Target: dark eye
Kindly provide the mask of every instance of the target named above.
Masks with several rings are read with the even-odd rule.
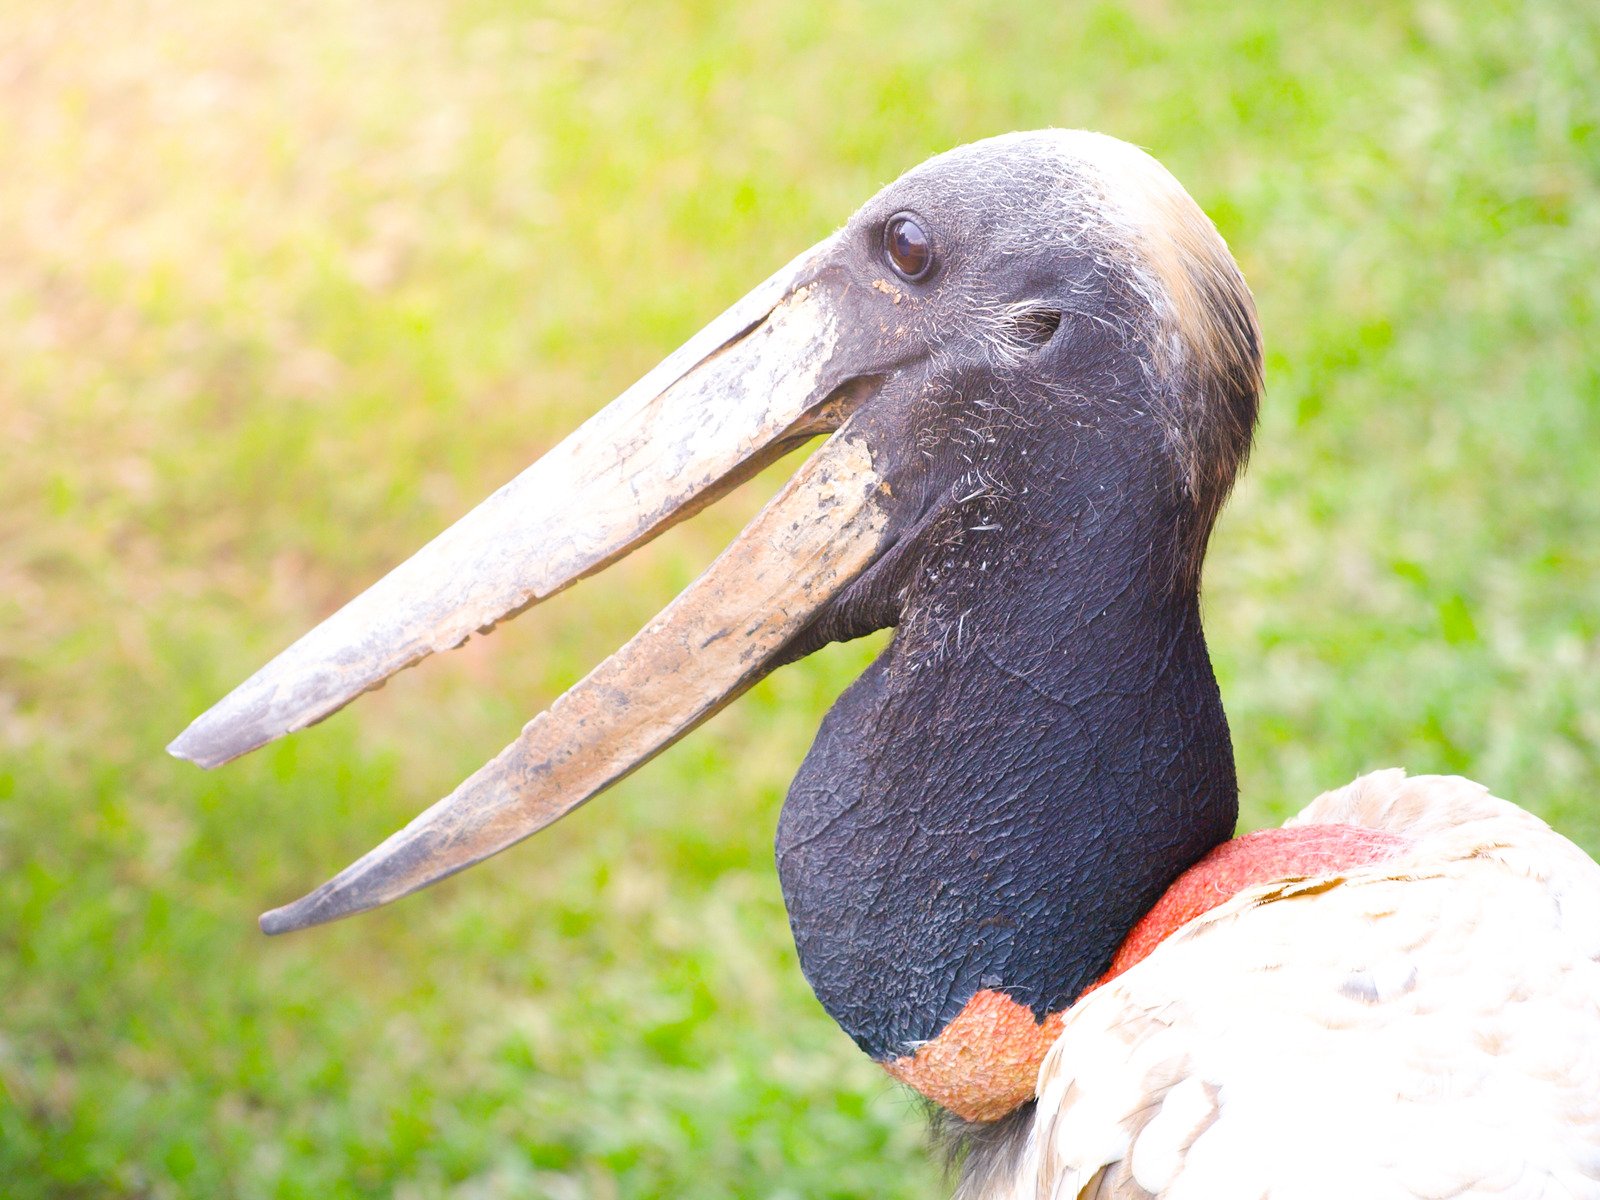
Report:
[[[933,251],[930,237],[918,220],[910,214],[902,213],[890,218],[885,224],[883,238],[885,254],[894,270],[907,281],[915,281],[929,274],[933,261]]]

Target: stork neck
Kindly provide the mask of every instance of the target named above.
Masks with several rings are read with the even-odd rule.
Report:
[[[976,542],[937,561],[910,587],[897,639],[831,710],[790,792],[779,824],[778,865],[802,966],[821,1002],[863,1049],[882,1062],[897,1059],[937,1036],[981,993],[999,993],[1039,1019],[1064,1009],[1106,969],[1121,941],[1173,880],[1232,831],[1236,817],[1235,775],[1227,726],[1202,634],[1196,589],[1173,583],[1180,525],[1144,454],[1108,440],[1076,449],[1070,494],[1019,488],[1006,497],[1003,548],[988,557]]]

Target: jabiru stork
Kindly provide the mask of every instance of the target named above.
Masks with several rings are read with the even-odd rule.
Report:
[[[199,717],[170,749],[209,768],[326,717],[367,689],[604,567],[810,437],[827,439],[699,580],[457,789],[322,887],[261,919],[268,933],[298,929],[391,902],[530,836],[642,764],[776,668],[829,643],[893,626],[893,641],[827,713],[778,819],[777,867],[803,971],[826,1009],[865,1052],[949,1113],[969,1141],[960,1193],[975,1196],[1600,1196],[1600,867],[1542,823],[1467,781],[1379,772],[1323,796],[1283,828],[1231,840],[1238,808],[1230,735],[1201,628],[1198,579],[1210,529],[1248,452],[1263,382],[1255,304],[1222,238],[1181,186],[1146,153],[1100,134],[1051,131],[1000,136],[936,156],[881,190],[841,229],[770,277],[517,478]]]

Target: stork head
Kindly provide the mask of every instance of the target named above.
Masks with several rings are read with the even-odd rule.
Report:
[[[1161,839],[1159,875],[1168,880],[1232,827],[1232,768],[1208,667],[1188,662],[1199,567],[1209,529],[1247,452],[1261,386],[1259,339],[1250,295],[1215,228],[1168,173],[1140,150],[1098,134],[1050,131],[993,138],[934,157],[883,189],[834,234],[773,275],[510,483],[204,713],[170,749],[209,768],[321,719],[431,652],[448,649],[614,561],[807,439],[827,439],[710,568],[631,641],[555,702],[458,789],[312,894],[262,917],[269,933],[305,927],[388,903],[541,830],[681,737],[772,669],[828,642],[898,625],[890,650],[832,712],[784,810],[778,857],[804,966],[829,1009],[875,1057],[893,1062],[936,1038],[980,991],[998,992],[1039,1018],[1066,1005],[1094,972],[1094,948],[1066,963],[1047,943],[1085,922],[1092,878],[1049,880],[1097,839],[1125,863],[1118,807],[1190,795],[1189,830]],[[1106,750],[1107,732],[1154,706],[1175,707],[1165,775],[1150,788],[1112,786],[1131,769]],[[1151,675],[1137,702],[1092,720],[1070,683],[1154,655],[1180,677],[1176,692]],[[999,750],[974,748],[985,731],[991,744],[1021,737],[1038,768],[1025,772],[1007,751],[1003,787],[972,781]],[[1156,884],[1136,879],[1131,901],[1098,903],[1096,921],[1124,932]],[[999,915],[1018,929],[994,955],[972,938],[973,923]],[[1038,864],[997,884],[981,868],[1017,854]],[[1037,739],[1049,731],[1098,755],[1046,752]]]

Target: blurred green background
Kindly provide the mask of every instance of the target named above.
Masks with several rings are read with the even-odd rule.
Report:
[[[779,674],[674,751],[535,841],[391,910],[269,942],[254,915],[320,882],[454,784],[689,581],[771,490],[770,475],[629,561],[486,639],[407,674],[331,722],[211,775],[166,758],[161,748],[200,708],[530,460],[755,281],[833,228],[875,188],[934,151],[999,131],[1052,124],[1101,128],[1151,148],[1215,217],[1256,289],[1269,349],[1269,396],[1254,463],[1220,530],[1207,571],[1207,617],[1239,752],[1247,826],[1279,820],[1323,789],[1385,764],[1471,774],[1600,851],[1600,8],[1587,1],[1333,6],[1319,0],[635,6],[610,0],[525,5],[506,0],[6,1],[0,16],[0,1185],[6,1197],[922,1196],[938,1190],[917,1107],[859,1055],[814,1003],[795,966],[769,850],[780,797],[823,711],[876,645],[840,646]]]

